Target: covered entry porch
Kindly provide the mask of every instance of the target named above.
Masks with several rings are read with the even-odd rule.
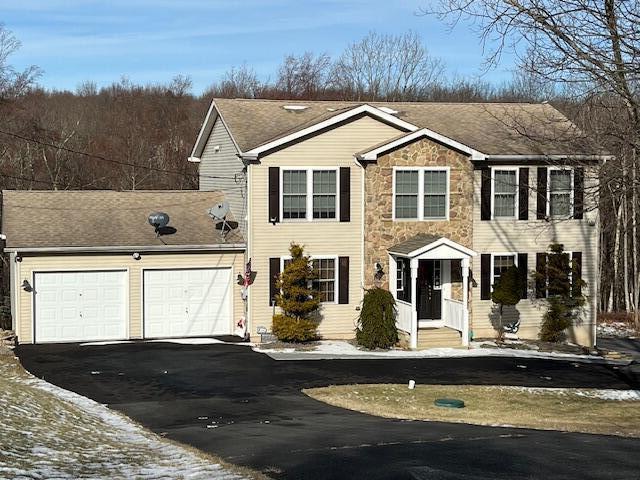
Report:
[[[427,334],[446,342],[452,342],[451,346],[460,345],[467,346],[469,341],[469,274],[470,258],[476,255],[474,251],[443,236],[420,234],[388,249],[389,265],[390,289],[396,300],[398,313],[397,320],[398,328],[409,335],[411,349],[419,348],[419,334],[423,339]]]

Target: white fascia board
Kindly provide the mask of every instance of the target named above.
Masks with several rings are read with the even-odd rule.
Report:
[[[474,257],[478,253],[453,241],[447,238],[441,238],[427,245],[408,253],[401,253],[397,252],[389,251],[390,254],[398,255],[411,258],[416,257],[436,248],[443,245],[458,251],[462,253],[465,257]]]
[[[403,137],[376,148],[361,155],[361,159],[368,161],[375,161],[381,155],[394,148],[413,141],[419,138],[424,137],[430,138],[469,155],[472,160],[484,160],[487,156],[484,154],[450,138],[426,128],[423,128]]]
[[[402,120],[375,107],[365,104],[334,116],[324,121],[298,131],[286,136],[260,146],[248,151],[243,154],[243,158],[250,159],[257,159],[260,154],[291,142],[315,132],[339,123],[361,114],[366,113],[390,124],[407,130],[413,132],[420,128],[408,122]]]
[[[241,152],[236,142],[223,117],[218,110],[214,100],[212,100],[203,123],[200,130],[191,154],[188,158],[188,162],[199,163],[200,161],[200,157],[205,147],[205,145],[213,128],[213,126],[217,118],[220,118],[232,141],[238,153]]]
[[[155,252],[199,251],[228,251],[226,250],[242,251],[246,249],[246,243],[235,243],[231,244],[190,245],[164,245],[160,246],[156,245],[138,246],[109,246],[79,247],[73,246],[63,247],[18,247],[4,248],[5,251],[13,253],[80,253],[97,252],[108,253]]]

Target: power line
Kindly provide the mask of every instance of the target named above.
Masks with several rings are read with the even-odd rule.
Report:
[[[182,175],[188,177],[205,178],[216,179],[233,180],[237,182],[238,176],[234,175],[233,177],[227,176],[206,175],[192,174],[179,171],[164,169],[157,167],[141,165],[112,159],[99,155],[81,151],[58,145],[29,137],[13,132],[2,130],[0,130],[0,134],[2,134],[25,141],[30,142],[69,153],[75,154],[123,166],[127,166],[145,169],[158,172],[178,175]]]

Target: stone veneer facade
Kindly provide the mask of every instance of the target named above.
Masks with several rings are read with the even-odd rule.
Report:
[[[364,242],[365,288],[376,286],[389,289],[389,263],[387,250],[394,245],[404,241],[420,233],[442,235],[469,248],[473,248],[472,242],[473,228],[473,166],[469,158],[465,155],[428,139],[420,139],[378,158],[377,162],[368,164],[365,171],[365,195]],[[450,191],[449,220],[429,220],[423,221],[401,220],[392,221],[393,196],[393,167],[413,167],[426,166],[450,167]],[[380,282],[374,279],[374,262],[381,262],[385,273]],[[454,284],[452,288],[452,297],[461,297],[461,287]]]

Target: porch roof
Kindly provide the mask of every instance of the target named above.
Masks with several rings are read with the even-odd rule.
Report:
[[[426,253],[435,249],[442,250],[441,246],[448,251],[447,258],[461,258],[475,256],[476,252],[445,237],[440,235],[426,234],[418,234],[407,240],[389,248],[388,253],[400,255],[407,257],[415,257]]]

